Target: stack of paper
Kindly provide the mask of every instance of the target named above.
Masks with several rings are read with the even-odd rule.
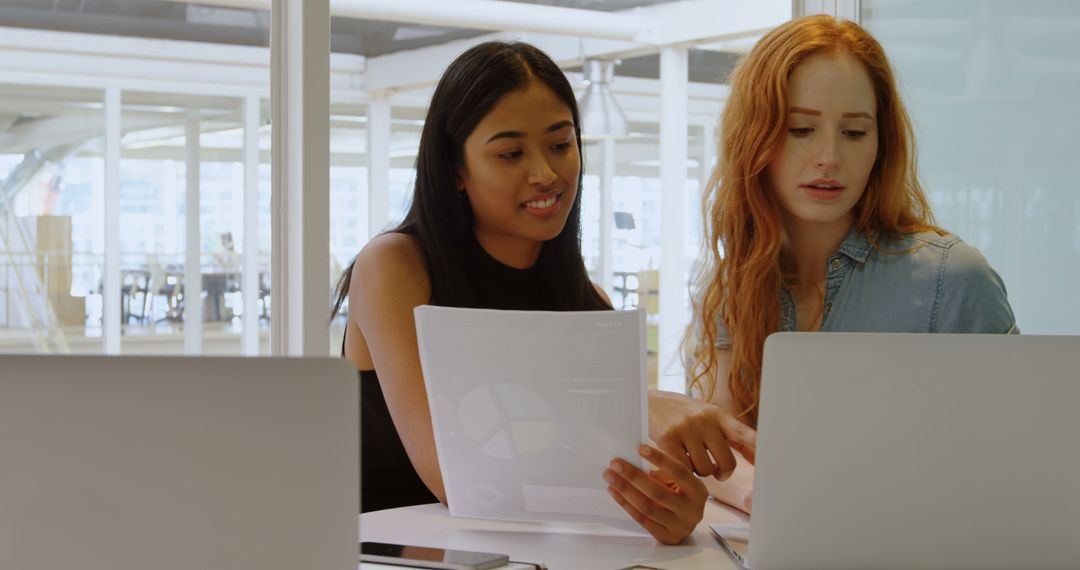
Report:
[[[423,306],[415,310],[419,347],[444,485],[451,515],[513,520],[600,523],[640,532],[640,527],[608,496],[602,474],[612,458],[619,457],[641,467],[636,448],[647,439],[647,404],[645,374],[645,320],[643,311],[548,312],[465,309]]]

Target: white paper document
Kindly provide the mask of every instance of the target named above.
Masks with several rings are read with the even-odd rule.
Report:
[[[599,523],[640,532],[640,528],[607,493],[602,473],[613,457],[620,457],[641,468],[637,447],[647,440],[647,404],[645,374],[645,318],[642,310],[571,312],[504,311],[423,306],[415,309],[419,348],[442,475],[451,515],[525,521]]]

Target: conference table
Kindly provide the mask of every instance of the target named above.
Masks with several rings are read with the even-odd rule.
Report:
[[[660,544],[647,534],[633,535],[623,531],[595,525],[511,522],[451,517],[446,507],[439,504],[415,506],[366,513],[360,516],[360,540],[508,554],[513,561],[542,562],[547,568],[555,570],[617,570],[637,565],[666,570],[726,570],[739,568],[722,548],[708,527],[708,523],[718,523],[735,528],[745,526],[747,516],[710,499],[706,507],[704,518],[693,534],[680,545],[668,546]]]

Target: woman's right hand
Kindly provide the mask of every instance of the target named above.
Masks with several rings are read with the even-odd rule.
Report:
[[[663,451],[643,444],[639,449],[639,455],[657,468],[650,471],[642,471],[629,462],[617,458],[611,461],[610,468],[604,471],[604,478],[609,484],[608,491],[611,496],[629,515],[662,544],[678,544],[691,534],[702,519],[708,495],[707,486],[679,461]]]
[[[752,504],[752,497],[755,467],[745,460],[740,454],[736,453],[737,465],[733,474],[726,481],[720,481],[710,478],[702,479],[711,496],[723,503],[747,514],[751,514]]]
[[[719,480],[726,480],[734,471],[737,463],[731,449],[737,450],[752,464],[756,450],[756,431],[744,424],[717,405],[711,404],[681,394],[652,390],[649,394],[649,425],[650,437],[667,453],[677,458],[698,475],[704,477],[712,476]]]

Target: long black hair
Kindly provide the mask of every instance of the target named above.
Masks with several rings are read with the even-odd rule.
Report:
[[[418,241],[431,281],[431,304],[474,308],[480,301],[466,274],[465,261],[471,248],[480,247],[473,234],[473,213],[466,197],[459,195],[457,184],[459,168],[464,164],[464,142],[484,116],[506,95],[537,83],[548,87],[571,110],[579,154],[583,158],[579,110],[571,85],[559,67],[541,50],[524,42],[485,42],[466,51],[451,63],[437,85],[424,123],[417,159],[415,188],[410,208],[403,222],[389,232],[408,234]],[[565,226],[556,237],[543,243],[537,263],[538,273],[543,276],[559,310],[610,309],[610,305],[598,293],[589,279],[581,254],[581,169],[577,183],[578,189]],[[348,293],[355,257],[339,280],[331,318],[337,314]]]

